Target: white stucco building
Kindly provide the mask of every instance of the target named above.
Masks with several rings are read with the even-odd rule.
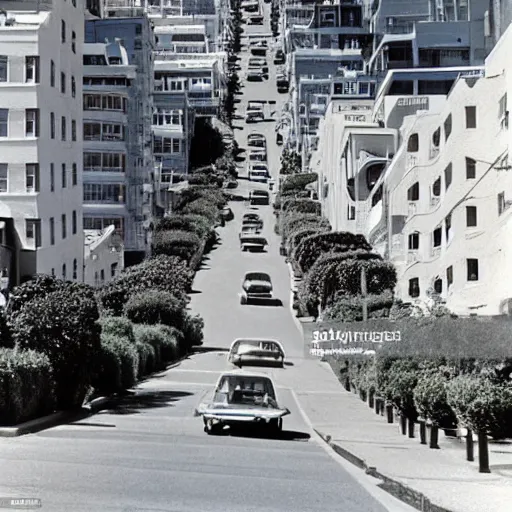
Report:
[[[61,278],[81,281],[83,277],[82,183],[82,47],[84,27],[83,0],[71,0],[67,2],[33,1],[1,2],[0,7],[8,10],[0,13],[0,217],[5,230],[12,231],[1,234],[3,247],[8,246],[11,257],[8,265],[2,259],[2,268],[10,273],[11,286],[37,273],[51,273]]]
[[[84,282],[92,286],[97,287],[101,286],[115,278],[124,269],[124,248],[121,237],[113,224],[102,230],[85,230],[84,277]]]
[[[511,95],[512,77],[509,50],[512,46],[512,27],[509,28],[486,60],[481,72],[470,71],[460,74],[448,96],[403,97],[389,96],[380,103],[380,127],[361,118],[357,127],[329,116],[321,123],[319,151],[312,159],[319,173],[324,211],[336,230],[347,230],[364,234],[377,250],[393,262],[398,270],[397,296],[407,302],[421,301],[433,296],[439,296],[452,311],[460,315],[496,315],[512,313],[512,282],[507,277],[512,254],[512,180],[509,151],[512,140],[508,127],[509,112],[506,99]],[[324,159],[329,148],[338,148],[333,162]],[[398,143],[396,152],[390,151],[392,138]],[[400,130],[387,124],[396,126],[401,115]],[[328,123],[338,126],[333,129],[328,128]],[[355,177],[348,167],[357,170]]]

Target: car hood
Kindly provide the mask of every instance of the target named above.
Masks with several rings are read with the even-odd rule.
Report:
[[[269,283],[265,281],[248,281],[244,283],[244,287],[248,289],[251,289],[256,288],[260,289],[272,290],[272,285]]]

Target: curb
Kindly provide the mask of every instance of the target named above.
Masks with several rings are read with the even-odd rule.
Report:
[[[365,472],[366,474],[382,481],[379,487],[404,503],[422,512],[456,512],[443,507],[433,504],[428,497],[401,482],[386,476],[377,471],[377,467],[369,466],[365,460],[350,452],[337,443],[332,441],[331,436],[323,433],[314,428],[313,429],[326,444],[335,452],[346,460]]]
[[[113,397],[98,397],[82,407],[81,409],[73,411],[64,411],[56,412],[46,416],[25,422],[13,427],[0,427],[0,437],[18,437],[24,435],[35,433],[63,424],[70,423],[84,419],[94,414],[106,406],[106,404],[111,401]]]

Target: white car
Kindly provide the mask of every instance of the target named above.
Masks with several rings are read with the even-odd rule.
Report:
[[[253,122],[264,121],[265,118],[263,105],[251,105],[250,102],[246,110],[246,114],[245,121],[248,122]]]
[[[268,166],[263,163],[253,163],[249,165],[248,176],[249,180],[255,182],[264,183],[268,183],[269,177],[269,173]]]
[[[265,149],[261,148],[254,148],[249,151],[249,152],[247,160],[248,160],[249,164],[259,163],[263,163],[266,164],[267,160],[267,153]]]
[[[248,70],[246,77],[247,81],[263,81],[266,75],[262,68],[252,68]]]
[[[228,356],[228,362],[241,368],[244,364],[261,365],[266,366],[271,364],[275,366],[284,367],[284,363],[285,355],[283,346],[277,341],[273,339],[250,338],[248,339],[236,339],[232,344]]]
[[[282,431],[283,417],[290,414],[290,410],[279,406],[274,384],[267,374],[236,370],[222,374],[217,383],[210,401],[199,404],[195,411],[196,416],[203,416],[204,429],[207,434],[212,435],[223,433],[225,427],[257,426],[277,435]]]
[[[251,132],[247,137],[247,146],[259,148],[266,149],[266,138],[263,134],[256,132]]]

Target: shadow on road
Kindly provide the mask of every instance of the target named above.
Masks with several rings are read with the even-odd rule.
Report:
[[[266,300],[260,299],[256,302],[257,301],[250,301],[250,302],[246,304],[252,306],[275,307],[283,307],[283,303],[282,300],[278,299],[270,299]]]
[[[155,408],[172,407],[173,403],[178,401],[182,398],[193,395],[192,393],[179,391],[137,391],[136,393],[115,400],[105,411],[111,414],[123,415],[136,414],[140,414],[143,410]]]
[[[287,366],[294,366],[294,363],[292,362],[285,362],[284,365]]]
[[[217,352],[221,352],[225,353],[229,352],[229,348],[215,347],[206,347],[201,346],[197,347],[193,347],[192,350],[193,353],[204,353]]]
[[[187,293],[189,293],[189,295],[195,294],[199,294],[204,293],[200,290],[191,290]]]
[[[283,430],[282,432],[276,434],[270,432],[266,432],[262,429],[255,429],[248,428],[244,429],[227,429],[225,435],[229,435],[232,437],[251,438],[258,439],[271,439],[287,441],[307,441],[311,438],[310,434],[303,432]]]
[[[83,427],[81,426],[97,427],[116,428],[115,424],[98,423],[88,422],[82,422],[79,421],[71,423],[70,422],[69,426],[76,426]]]

